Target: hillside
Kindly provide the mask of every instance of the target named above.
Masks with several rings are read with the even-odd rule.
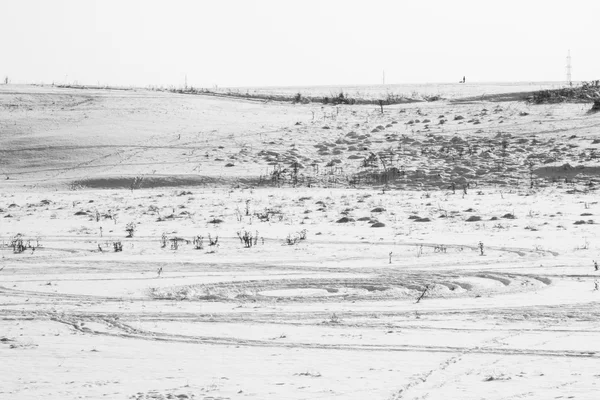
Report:
[[[2,86],[0,90],[0,106],[4,112],[0,118],[0,174],[10,179],[3,185],[79,185],[97,187],[129,187],[135,182],[150,186],[265,184],[279,178],[278,184],[365,185],[386,183],[392,187],[412,188],[441,188],[454,184],[495,185],[514,185],[530,183],[532,172],[541,167],[594,166],[597,158],[599,116],[586,114],[587,104],[532,105],[522,102],[473,101],[458,103],[445,101],[386,106],[383,112],[375,106],[325,106],[313,103],[305,105],[135,90],[86,90],[23,86]],[[580,178],[595,181],[595,173],[577,172]],[[564,177],[557,172],[557,180]]]

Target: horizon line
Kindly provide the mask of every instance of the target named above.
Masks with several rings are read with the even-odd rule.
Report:
[[[236,86],[221,86],[217,84],[210,85],[198,85],[190,84],[186,86],[182,85],[168,84],[164,85],[158,84],[135,85],[103,84],[99,83],[89,84],[79,83],[78,81],[68,82],[26,82],[14,83],[10,82],[7,84],[2,83],[0,86],[75,86],[97,88],[148,89],[149,88],[184,88],[207,89],[215,88],[222,89],[239,89],[284,88],[316,88],[321,87],[325,88],[342,87],[376,87],[399,86],[422,85],[462,85],[477,84],[481,85],[490,84],[505,84],[510,85],[527,84],[531,85],[540,84],[563,84],[567,85],[569,84],[566,80],[546,81],[536,81],[524,80],[522,81],[474,81],[462,83],[463,82],[417,82],[411,83],[407,82],[397,83],[376,83],[372,84],[366,83],[323,84],[314,84],[300,85],[296,84],[290,85],[258,85]],[[585,82],[585,80],[578,81],[573,80],[572,83],[576,83]]]

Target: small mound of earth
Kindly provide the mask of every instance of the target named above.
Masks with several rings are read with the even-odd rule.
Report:
[[[343,217],[336,221],[338,223],[344,223],[352,222],[356,221],[352,218],[348,217]]]

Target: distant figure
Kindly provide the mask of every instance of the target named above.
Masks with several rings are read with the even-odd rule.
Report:
[[[600,290],[600,286],[598,280],[595,280],[595,286],[594,291],[596,291]]]
[[[163,269],[161,266],[158,270],[158,277],[160,277]]]
[[[462,83],[465,83],[466,81],[466,79],[464,75],[463,78]]]
[[[595,271],[598,271],[599,270],[599,266],[597,261],[594,260],[593,263],[594,263],[594,267]]]

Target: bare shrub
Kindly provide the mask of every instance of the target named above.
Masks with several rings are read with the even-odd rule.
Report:
[[[197,235],[193,240],[193,244],[195,249],[197,250],[201,250],[204,248],[203,243],[203,238],[201,235]]]
[[[218,236],[215,237],[214,240],[212,238],[210,234],[208,234],[209,246],[217,246],[218,244]]]
[[[127,238],[133,238],[135,231],[135,224],[131,222],[127,224],[125,229],[127,233],[128,233]]]
[[[246,248],[250,248],[254,244],[255,244],[257,240],[252,233],[248,231],[244,231],[244,232],[239,231],[238,230],[237,235],[241,242]]]

